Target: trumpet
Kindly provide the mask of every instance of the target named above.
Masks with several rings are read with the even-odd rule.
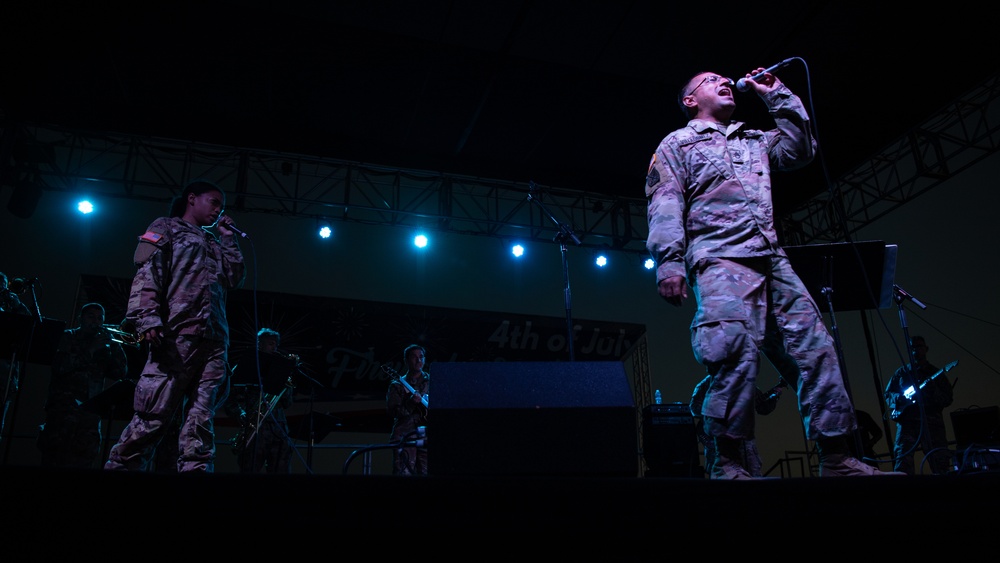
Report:
[[[121,329],[114,325],[108,325],[106,324],[101,327],[111,334],[111,339],[118,344],[132,346],[138,349],[143,339],[143,335],[138,335]]]

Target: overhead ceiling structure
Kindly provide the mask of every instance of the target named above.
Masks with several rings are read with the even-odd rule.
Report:
[[[161,170],[154,179],[135,167],[167,157],[151,147],[180,149],[203,169],[212,157],[243,191],[245,209],[311,215],[376,213],[370,219],[391,223],[408,214],[449,226],[499,235],[505,224],[551,239],[552,220],[525,195],[540,186],[555,216],[592,236],[590,243],[635,250],[645,228],[642,187],[650,154],[664,135],[684,122],[675,102],[677,88],[696,72],[711,70],[738,77],[755,68],[794,59],[777,74],[808,104],[821,148],[821,160],[803,170],[775,177],[775,208],[780,216],[795,218],[790,228],[799,243],[833,234],[826,194],[855,190],[865,197],[846,197],[849,215],[875,217],[871,201],[904,200],[929,187],[924,181],[900,193],[888,188],[912,177],[954,173],[958,147],[982,154],[991,140],[967,107],[991,108],[997,70],[992,33],[978,6],[960,2],[926,15],[859,3],[770,2],[765,13],[744,2],[678,5],[660,1],[381,1],[353,2],[263,1],[151,2],[99,7],[43,1],[4,4],[0,18],[4,88],[0,94],[5,140],[72,149],[76,164],[61,163],[54,174],[91,173],[103,166],[127,196],[137,196],[154,185],[172,189],[185,179]],[[768,127],[768,116],[754,94],[738,94],[736,117],[755,126]],[[902,161],[903,139],[919,158],[912,170],[883,172]],[[6,186],[24,179],[12,177],[14,142],[5,142]],[[95,153],[125,158],[113,166]],[[953,125],[975,134],[954,135]],[[920,166],[936,150],[932,165]],[[52,179],[51,190],[67,185]]]

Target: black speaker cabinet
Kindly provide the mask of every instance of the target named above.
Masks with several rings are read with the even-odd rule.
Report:
[[[637,439],[636,410],[623,364],[618,362],[437,362],[430,367],[432,386],[428,393],[427,445],[429,473],[433,476],[488,475],[543,476],[564,475],[637,477],[639,457]]]
[[[695,432],[695,423],[688,404],[680,402],[646,406],[643,410],[643,457],[648,468],[646,476],[653,477],[703,477],[703,470],[699,463],[699,447]]]
[[[951,420],[956,442],[956,449],[963,450],[971,446],[986,447],[994,447],[1000,445],[1000,407],[995,406],[981,408],[956,410],[950,413]]]

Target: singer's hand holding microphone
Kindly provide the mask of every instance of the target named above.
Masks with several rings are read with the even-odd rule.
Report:
[[[218,224],[221,227],[228,230],[237,235],[243,238],[249,238],[247,233],[236,227],[231,217],[224,216],[219,219]]]
[[[787,66],[796,59],[793,57],[784,60],[768,68],[759,68],[753,73],[744,78],[739,79],[736,83],[736,89],[741,92],[747,92],[753,88],[753,83],[748,82],[749,79],[756,83],[766,76],[781,68]],[[777,79],[772,75],[770,81],[759,82],[766,87],[770,88],[777,84]]]

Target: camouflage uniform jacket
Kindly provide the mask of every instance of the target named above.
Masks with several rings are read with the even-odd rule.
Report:
[[[92,334],[87,334],[80,328],[65,330],[52,362],[52,376],[49,384],[46,406],[46,411],[74,409],[103,391],[105,386],[105,379],[116,380],[124,379],[127,375],[127,359],[121,344],[112,340],[110,333],[102,329]]]
[[[246,276],[244,259],[234,236],[217,237],[211,232],[178,218],[161,217],[155,220],[139,239],[135,260],[138,270],[133,280],[126,318],[135,323],[136,330],[140,335],[155,327],[163,327],[168,338],[186,335],[221,341],[229,347],[229,328],[225,309],[227,290],[241,288]]]
[[[903,390],[911,385],[916,386],[926,384],[919,392],[922,396],[925,411],[938,414],[953,403],[953,390],[949,381],[943,372],[928,383],[927,379],[935,375],[940,369],[927,361],[917,364],[917,368],[911,376],[909,363],[897,369],[887,385],[884,394],[885,401],[890,409],[901,413],[897,418],[903,421],[920,421],[920,410],[915,404],[916,396],[911,400],[904,397]]]
[[[18,295],[8,289],[0,290],[0,311],[10,312],[20,314],[29,315],[32,313],[25,304],[19,299]]]
[[[419,427],[427,425],[427,413],[422,407],[411,400],[411,394],[398,380],[393,380],[388,387],[386,401],[388,413],[394,420],[390,437],[394,441],[402,439]],[[419,395],[427,395],[429,391],[429,376],[428,372],[423,372],[418,380],[411,379],[411,375],[407,374],[405,378]]]
[[[691,120],[686,127],[676,130],[663,139],[653,155],[648,169],[645,192],[647,198],[649,230],[647,248],[657,263],[657,282],[670,277],[683,275],[700,260],[707,258],[742,258],[785,254],[780,247],[774,227],[771,191],[771,167],[780,170],[792,170],[808,164],[814,157],[817,145],[810,132],[808,116],[802,103],[786,86],[782,86],[762,97],[776,123],[776,129],[765,131],[747,129],[743,122],[732,122],[726,126],[703,120]]]

